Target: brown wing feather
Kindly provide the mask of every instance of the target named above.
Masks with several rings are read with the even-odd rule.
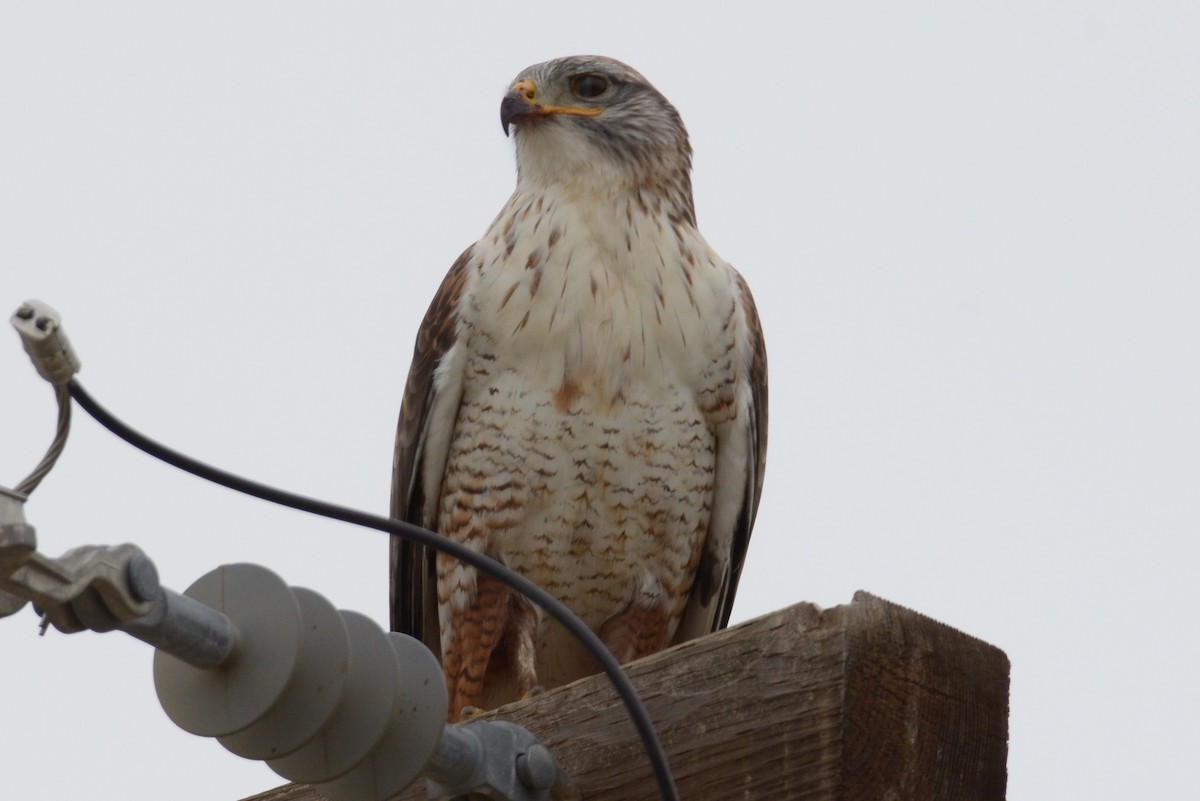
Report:
[[[399,417],[395,447],[390,516],[436,531],[436,504],[434,514],[426,514],[427,498],[440,492],[440,486],[426,488],[422,475],[428,420],[435,398],[434,374],[439,364],[453,346],[458,335],[458,308],[466,281],[470,247],[452,266],[428,309],[418,332]],[[391,539],[390,575],[391,591],[391,628],[421,640],[436,653],[440,653],[436,587],[433,554],[423,547],[400,537]]]
[[[756,306],[747,284],[741,274],[736,274],[745,315],[751,338],[752,353],[749,375],[752,397],[751,443],[752,451],[749,463],[753,472],[748,476],[746,498],[740,513],[731,548],[730,575],[720,602],[719,613],[714,622],[713,631],[727,627],[761,496],[765,471],[768,423],[768,389],[766,349],[764,337]]]

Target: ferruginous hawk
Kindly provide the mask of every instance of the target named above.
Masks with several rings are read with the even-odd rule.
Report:
[[[761,492],[766,444],[767,406],[765,349],[755,306],[743,278],[711,249],[697,230],[691,188],[691,148],[678,111],[636,71],[610,58],[579,55],[538,64],[521,72],[501,102],[501,124],[515,136],[517,189],[484,235],[453,264],[420,326],[398,424],[391,515],[440,532],[510,566],[557,596],[591,627],[623,663],[726,626]],[[502,584],[457,561],[393,537],[391,561],[392,628],[420,637],[442,658],[454,721],[466,706],[489,707],[596,672],[598,666],[561,626]]]

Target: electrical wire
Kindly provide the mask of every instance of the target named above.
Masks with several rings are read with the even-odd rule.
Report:
[[[595,633],[564,605],[539,586],[502,564],[457,542],[413,524],[322,501],[275,488],[230,473],[178,452],[147,437],[123,422],[98,403],[76,380],[72,379],[68,385],[70,396],[100,424],[121,439],[149,455],[196,476],[245,494],[301,511],[400,536],[453,557],[503,582],[550,614],[587,648],[605,672],[625,706],[642,741],[656,778],[663,801],[679,801],[679,796],[660,740],[647,711],[631,682],[615,658]]]
[[[67,383],[54,386],[58,408],[58,416],[55,436],[45,455],[31,473],[13,489],[18,493],[27,496],[34,491],[53,467],[65,447],[70,428],[71,410],[69,389]]]

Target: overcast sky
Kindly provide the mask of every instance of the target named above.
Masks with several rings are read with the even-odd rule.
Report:
[[[441,10],[396,4],[49,4],[0,4],[0,318],[31,296],[56,306],[84,363],[81,382],[114,412],[163,442],[248,476],[351,506],[386,511],[395,420],[416,326],[446,268],[489,224],[513,188],[513,155],[497,121],[500,96],[522,67],[555,56],[592,52],[620,58],[641,71],[678,107],[693,137],[698,222],[709,243],[743,272],[757,296],[770,351],[771,437],[766,489],[733,617],[741,621],[805,600],[833,607],[864,588],[996,644],[1012,659],[1009,789],[1011,799],[1193,799],[1200,725],[1196,536],[1200,523],[1200,7],[1189,3],[1006,3],[986,12],[960,4],[625,4],[574,6],[530,1]],[[5,798],[234,800],[282,783],[272,772],[174,727],[158,707],[150,676],[151,648],[118,634],[37,637],[33,613],[0,621],[4,701],[0,777]],[[275,508],[185,476],[123,445],[79,411],[65,455],[25,510],[49,555],[83,543],[137,542],[157,563],[164,583],[179,590],[223,562],[254,561],[386,625],[387,543],[381,535]],[[11,334],[0,336],[0,482],[12,487],[38,461],[53,432],[53,398]]]

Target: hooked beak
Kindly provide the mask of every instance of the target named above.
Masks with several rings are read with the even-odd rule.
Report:
[[[516,82],[502,100],[500,110],[502,126],[506,136],[509,135],[511,124],[519,125],[529,119],[551,115],[596,116],[602,113],[603,108],[593,108],[546,105],[538,102],[536,85],[527,79]]]

